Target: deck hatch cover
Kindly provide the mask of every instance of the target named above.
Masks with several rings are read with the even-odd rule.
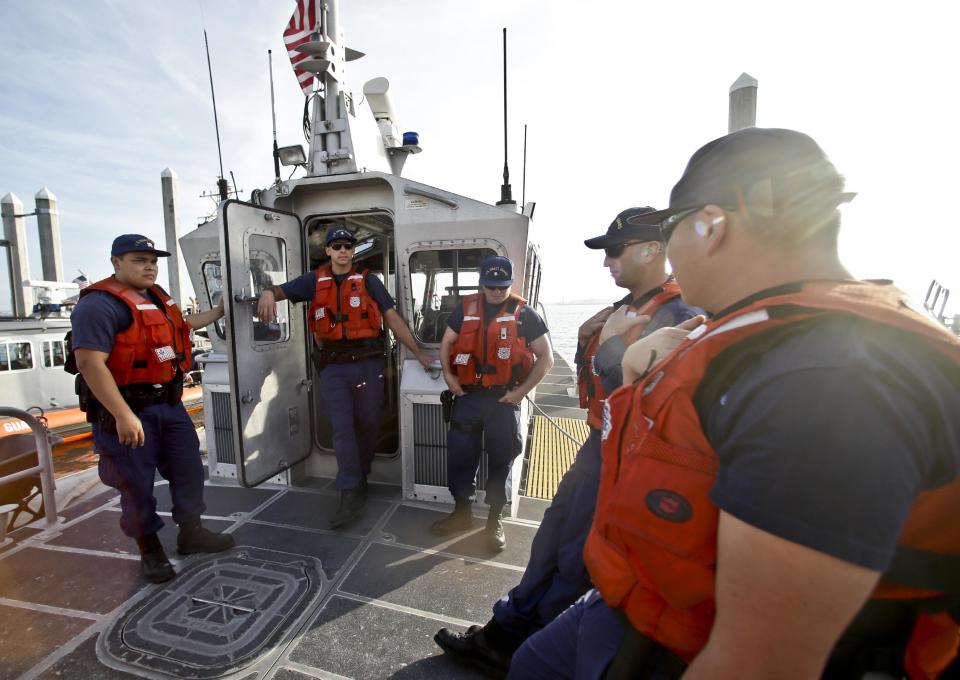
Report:
[[[321,564],[316,558],[245,547],[225,555],[206,559],[187,568],[165,587],[158,589],[115,621],[98,642],[98,654],[105,663],[120,670],[202,680],[232,674],[255,663],[286,640],[305,611],[314,605],[321,590]]]

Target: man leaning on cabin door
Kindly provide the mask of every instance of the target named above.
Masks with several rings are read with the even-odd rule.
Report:
[[[310,271],[284,284],[265,288],[258,303],[258,317],[262,323],[270,323],[276,316],[276,301],[311,302],[308,317],[309,326],[317,342],[321,366],[319,392],[324,409],[333,429],[333,440],[338,469],[335,484],[341,493],[340,504],[329,524],[332,529],[343,526],[357,518],[365,506],[367,495],[367,477],[370,473],[383,414],[384,402],[384,323],[425,368],[433,366],[433,360],[416,342],[407,324],[395,309],[395,302],[378,277],[353,263],[356,241],[354,233],[342,226],[331,226],[326,234],[325,249],[329,265]]]

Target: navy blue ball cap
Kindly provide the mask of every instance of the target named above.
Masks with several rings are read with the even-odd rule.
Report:
[[[843,191],[843,179],[820,146],[808,135],[789,129],[763,128],[746,128],[711,141],[692,155],[682,176],[672,189],[669,207],[640,219],[662,223],[675,215],[711,204],[733,210],[741,206],[758,215],[768,217],[780,214],[801,203],[829,210],[853,199],[857,194]]]
[[[509,258],[501,256],[491,256],[484,259],[480,265],[480,277],[479,282],[481,286],[500,287],[504,287],[513,284],[513,278],[512,263]]]
[[[629,208],[620,212],[608,228],[606,234],[583,241],[587,247],[593,249],[601,249],[629,242],[642,241],[660,241],[659,222],[651,220],[644,221],[644,216],[656,213],[654,208],[647,206],[636,208]]]
[[[344,227],[337,227],[329,230],[326,235],[325,244],[328,246],[335,241],[348,241],[355,244],[357,240],[353,232]]]
[[[153,254],[159,257],[169,257],[172,253],[155,248],[155,244],[153,240],[142,235],[136,234],[124,234],[116,238],[113,242],[111,252],[111,256],[118,256],[130,252],[144,252]]]

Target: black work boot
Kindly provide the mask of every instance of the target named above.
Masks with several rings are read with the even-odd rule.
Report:
[[[330,528],[336,528],[346,524],[354,520],[362,513],[366,500],[366,491],[362,487],[357,489],[341,491],[340,502],[338,508],[330,522]]]
[[[479,667],[495,677],[504,677],[509,668],[512,656],[523,640],[503,630],[493,618],[484,626],[474,625],[462,633],[445,628],[440,629],[434,636],[435,642],[447,653],[459,660]]]
[[[176,574],[156,534],[152,533],[144,536],[137,541],[141,556],[141,573],[148,580],[154,583],[162,583],[173,579]]]
[[[184,555],[199,553],[218,553],[232,548],[236,543],[232,535],[213,532],[203,527],[200,520],[181,524],[177,542],[177,550],[179,554]]]
[[[493,552],[501,552],[505,547],[505,535],[502,522],[502,506],[491,506],[489,512],[486,524],[485,530],[488,546]]]
[[[430,530],[434,535],[443,536],[466,531],[472,528],[471,500],[467,499],[455,499],[455,507],[453,511],[445,517],[432,523]]]

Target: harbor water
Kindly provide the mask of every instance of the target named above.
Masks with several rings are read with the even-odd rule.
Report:
[[[577,335],[579,327],[583,322],[604,307],[605,305],[599,303],[595,304],[550,304],[544,305],[547,324],[554,349],[573,367],[577,343]]]

